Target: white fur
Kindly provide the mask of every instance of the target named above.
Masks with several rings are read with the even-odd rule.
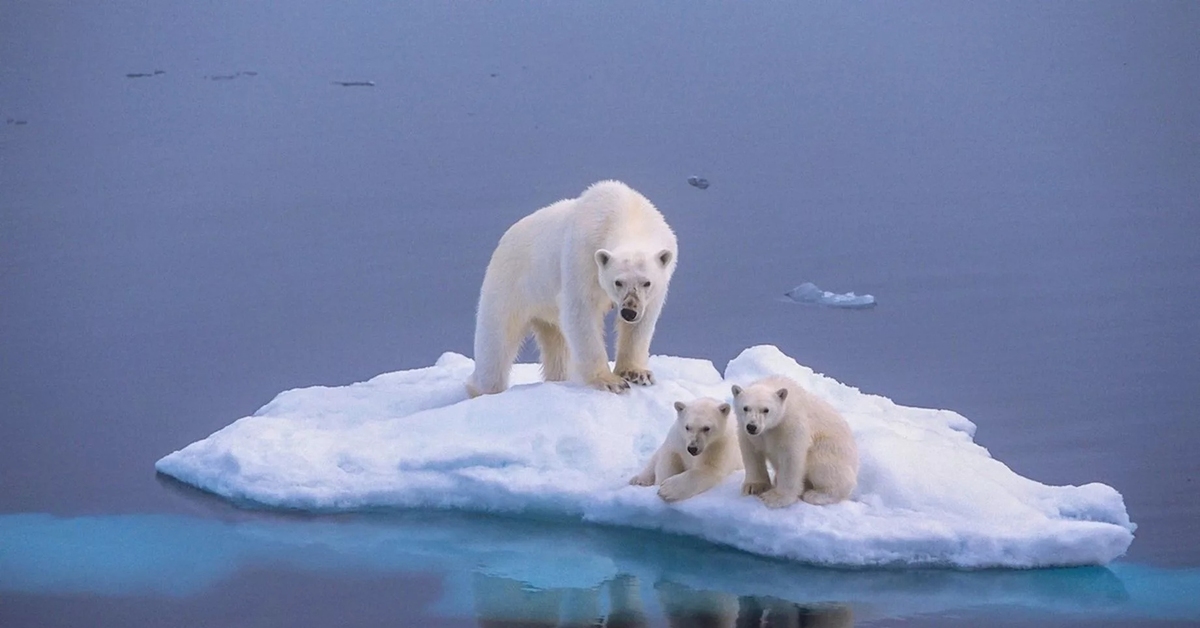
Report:
[[[615,392],[627,391],[629,384],[650,385],[654,380],[648,365],[650,343],[677,261],[677,241],[663,217],[646,198],[619,181],[602,181],[591,186],[577,198],[559,201],[522,218],[503,235],[488,265],[480,294],[475,333],[475,370],[466,385],[471,396],[501,392],[508,387],[510,369],[525,338],[532,332],[540,348],[544,380],[551,381],[572,380]],[[616,318],[617,342],[615,369],[609,369],[603,316],[615,305],[621,308]],[[630,323],[620,316],[624,309],[637,314]]]
[[[672,502],[686,499],[713,488],[730,473],[743,467],[736,443],[737,424],[730,417],[730,404],[706,397],[697,399],[689,403],[674,402],[677,417],[663,443],[651,458],[644,470],[630,480],[630,484],[648,486],[656,484],[660,486],[658,493],[665,501]]]
[[[809,393],[789,378],[777,376],[762,379],[744,389],[733,386],[735,414],[738,420],[738,438],[746,472],[742,494],[759,495],[767,506],[776,508],[789,506],[800,499],[815,505],[832,504],[848,498],[856,486],[859,463],[857,448],[853,435],[845,419],[825,401]],[[768,461],[776,473],[773,483],[768,474]]]

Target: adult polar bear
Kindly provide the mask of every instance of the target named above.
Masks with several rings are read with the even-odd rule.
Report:
[[[478,304],[474,349],[476,368],[466,384],[471,397],[504,391],[508,386],[510,370],[522,343],[532,331],[540,350],[545,381],[572,380],[617,393],[628,389],[630,384],[651,385],[654,377],[648,368],[649,348],[677,261],[677,239],[659,211],[643,196],[619,181],[601,181],[590,186],[577,198],[558,201],[519,220],[502,237],[487,267]],[[610,371],[605,338],[604,313],[618,305],[616,367]]]

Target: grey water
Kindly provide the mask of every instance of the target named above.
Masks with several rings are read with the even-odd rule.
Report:
[[[0,15],[0,360],[0,625],[254,625],[548,626],[559,625],[703,625],[758,620],[870,625],[1120,625],[1200,622],[1200,502],[1197,498],[1200,374],[1200,5],[1191,2],[740,4],[729,3],[479,4],[349,2],[49,3],[8,1]],[[978,424],[977,441],[1020,474],[1051,484],[1108,483],[1121,492],[1138,530],[1128,555],[1107,568],[1021,572],[848,572],[805,568],[645,533],[429,513],[328,518],[246,512],[154,477],[153,461],[252,412],[285,388],[357,382],[382,372],[430,365],[444,350],[471,354],[474,302],[491,247],[516,218],[604,178],[621,178],[654,201],[679,235],[681,260],[652,350],[725,363],[745,347],[768,342],[820,372],[903,404],[954,409]],[[853,312],[781,303],[782,294],[807,280],[835,293],[874,294],[877,307]],[[575,586],[580,564],[613,571],[603,588]]]

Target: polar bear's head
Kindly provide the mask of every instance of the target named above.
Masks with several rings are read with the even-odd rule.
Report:
[[[685,447],[688,454],[695,456],[700,455],[710,443],[722,437],[726,432],[726,426],[731,406],[716,399],[704,397],[688,403],[677,400],[674,404],[677,414],[677,423],[682,428],[686,443]]]
[[[736,385],[732,386],[735,411],[740,427],[752,436],[776,427],[783,418],[788,394],[787,388],[778,388],[764,384],[756,384],[744,389]]]
[[[649,305],[656,302],[661,303],[674,267],[674,253],[668,248],[649,254],[643,251],[612,251],[601,249],[595,252],[599,283],[613,304],[619,308],[619,318],[627,323],[636,323],[640,321]]]

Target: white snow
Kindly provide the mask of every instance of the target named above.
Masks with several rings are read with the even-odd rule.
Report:
[[[401,508],[448,508],[575,520],[649,529],[691,536],[765,556],[835,566],[920,565],[971,568],[1105,564],[1127,551],[1136,526],[1129,521],[1121,495],[1106,485],[1051,487],[1017,475],[972,441],[975,425],[955,412],[903,407],[814,373],[769,345],[750,348],[728,364],[724,378],[708,361],[657,355],[650,360],[659,384],[619,396],[565,383],[541,383],[537,365],[514,366],[514,387],[504,393],[467,401],[463,384],[473,365],[467,357],[447,352],[433,367],[380,375],[366,382],[336,388],[318,387],[285,391],[254,414],[158,461],[158,471],[232,500],[279,508],[331,511]],[[653,488],[631,487],[626,482],[653,452],[675,418],[671,403],[700,396],[728,398],[730,383],[746,384],[768,374],[788,375],[838,408],[853,428],[862,458],[860,483],[851,501],[821,508],[802,503],[783,510],[768,510],[756,498],[740,496],[740,471],[708,493],[671,506],[660,501]]]

